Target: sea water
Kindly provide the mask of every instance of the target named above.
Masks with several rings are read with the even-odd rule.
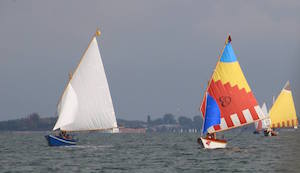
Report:
[[[275,172],[300,172],[300,130],[293,131],[280,131],[279,136],[275,137],[265,137],[261,134],[256,136],[250,131],[225,134],[226,139],[229,139],[228,144],[228,148],[224,149],[210,150],[202,149],[196,141],[199,134],[191,133],[159,133],[137,134],[105,134],[97,132],[89,133],[81,133],[76,136],[80,140],[77,146],[65,147],[49,147],[44,137],[48,132],[0,132],[0,172],[107,172],[111,173],[118,172],[136,172],[140,173],[161,172],[165,173],[170,172]]]

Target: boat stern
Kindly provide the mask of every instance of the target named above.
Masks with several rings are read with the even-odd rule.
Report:
[[[215,149],[222,148],[226,148],[227,142],[228,141],[215,139],[202,138],[201,136],[200,140],[201,139],[203,147],[206,149]]]

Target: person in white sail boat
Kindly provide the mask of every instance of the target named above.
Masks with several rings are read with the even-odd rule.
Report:
[[[60,132],[59,136],[65,139],[71,140],[72,138],[73,137],[65,132],[67,131],[60,131]]]

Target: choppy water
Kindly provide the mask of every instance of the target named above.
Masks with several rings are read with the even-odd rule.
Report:
[[[300,130],[296,131],[280,131],[279,137],[264,137],[261,135],[254,135],[249,131],[243,132],[239,138],[235,138],[230,141],[227,149],[209,150],[201,149],[196,142],[197,134],[177,134],[173,133],[155,134],[112,134],[90,133],[81,134],[77,136],[80,140],[79,145],[72,147],[48,147],[44,136],[48,132],[0,132],[0,172],[131,172],[138,172],[142,173],[153,172],[258,172],[300,172]],[[226,134],[227,139],[233,138],[236,134]]]

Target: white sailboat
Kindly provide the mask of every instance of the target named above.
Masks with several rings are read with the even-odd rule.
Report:
[[[59,130],[65,132],[91,131],[98,130],[103,131],[107,130],[118,131],[115,113],[105,72],[97,42],[96,37],[101,35],[100,31],[98,29],[93,36],[78,65],[74,72],[71,76],[59,101],[57,107],[58,119],[52,131]],[[46,137],[50,146],[70,145],[68,140],[62,136],[47,135]],[[70,139],[72,144],[76,144],[74,140]]]
[[[270,118],[265,118],[267,119],[259,120],[257,123],[256,121],[254,125],[255,127],[255,131],[252,133],[257,134],[258,134],[263,130],[268,128],[270,124]],[[269,117],[268,110],[265,102],[264,102],[261,108],[261,109],[263,113],[266,117]]]

